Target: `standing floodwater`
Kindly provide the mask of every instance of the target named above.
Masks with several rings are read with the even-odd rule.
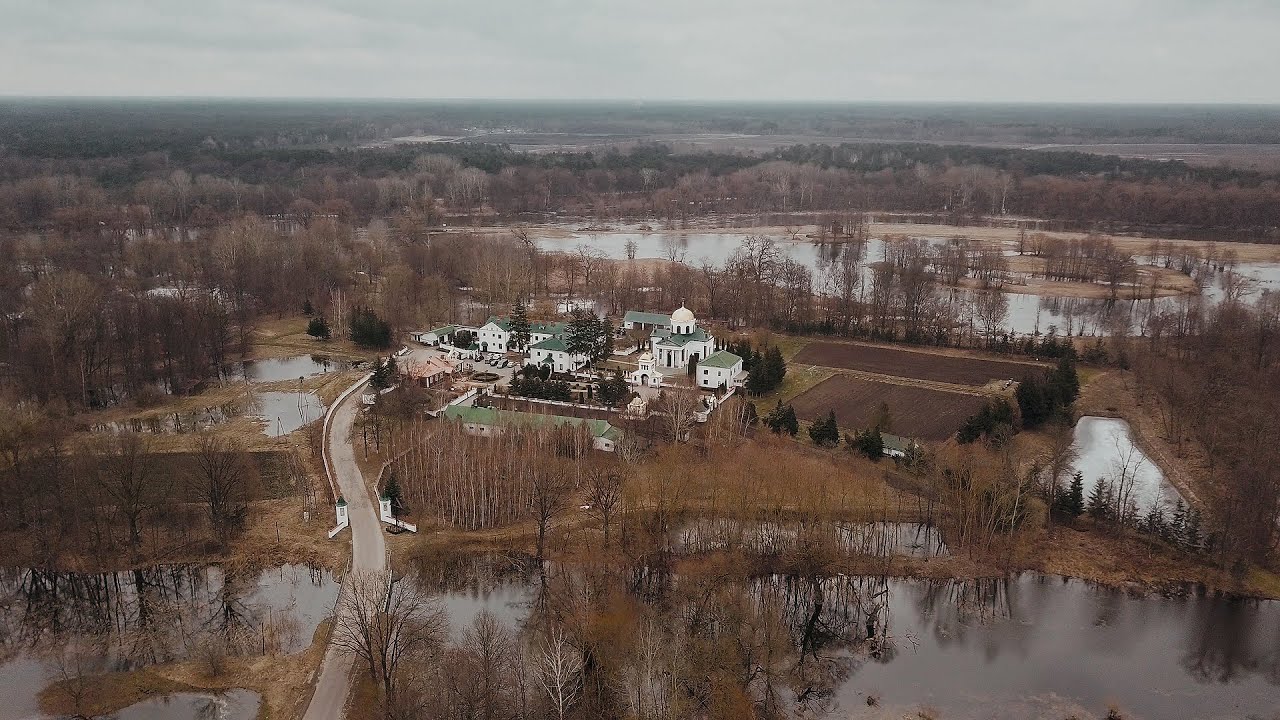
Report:
[[[119,720],[253,720],[259,715],[260,697],[255,693],[244,690],[234,690],[216,694],[194,693],[177,693],[147,700],[128,707],[112,715]]]
[[[317,355],[302,355],[290,357],[243,361],[237,366],[231,366],[223,373],[229,378],[243,379],[255,382],[272,382],[290,380],[346,370],[351,367],[350,362]]]
[[[1159,467],[1133,443],[1129,424],[1122,419],[1087,416],[1081,418],[1076,425],[1074,447],[1078,454],[1073,469],[1083,474],[1085,497],[1089,497],[1100,480],[1105,482],[1115,497],[1119,508],[1136,507],[1138,514],[1146,513],[1158,502],[1168,510],[1172,508],[1181,497],[1175,488],[1168,483]]]
[[[309,648],[320,622],[330,615],[338,593],[338,581],[328,572],[315,567],[287,565],[258,572],[228,572],[217,566],[174,565],[107,573],[82,573],[19,569],[0,569],[0,720],[25,720],[39,716],[37,696],[41,689],[68,671],[89,675],[127,670],[189,658],[211,643],[232,655],[291,654]],[[251,707],[234,693],[213,697],[198,695],[169,702],[154,700],[120,713],[120,718],[180,720],[209,717],[235,719],[256,717],[256,695]],[[198,707],[218,709],[221,714],[203,715],[193,712]]]
[[[1204,594],[1189,586],[1184,594],[1139,596],[1073,579],[1029,573],[1011,578],[936,580],[864,576],[808,577],[773,575],[753,579],[650,574],[635,597],[653,613],[661,647],[707,649],[718,632],[723,642],[737,642],[734,626],[747,611],[747,628],[772,627],[780,634],[768,654],[772,681],[793,691],[785,702],[789,716],[880,718],[934,717],[951,719],[1104,718],[1113,704],[1125,718],[1272,718],[1280,703],[1280,603]],[[535,637],[548,605],[565,587],[559,569],[546,584],[536,578],[444,591],[442,601],[450,615],[453,642],[458,642],[481,608],[490,611],[509,629],[531,628]],[[656,671],[682,672],[678,653]],[[707,592],[717,593],[717,601],[707,603]],[[739,606],[733,598],[751,600]]]
[[[325,412],[325,407],[316,393],[299,391],[265,392],[255,393],[252,408],[254,414],[265,423],[263,430],[268,436],[277,437],[285,435],[322,418]]]

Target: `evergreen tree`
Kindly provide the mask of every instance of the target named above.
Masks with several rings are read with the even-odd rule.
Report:
[[[1069,407],[1079,395],[1079,380],[1074,360],[1070,357],[1063,357],[1059,361],[1057,366],[1050,375],[1050,385],[1055,389],[1056,399],[1060,407]]]
[[[776,405],[765,418],[765,424],[770,430],[776,434],[780,434],[783,429],[784,408],[779,398]]]
[[[403,499],[403,493],[395,471],[390,469],[384,491],[382,495],[390,501],[390,510],[393,517],[399,520],[406,508]]]
[[[1166,537],[1167,530],[1163,510],[1159,503],[1154,503],[1140,524],[1140,529],[1151,535],[1162,538]]]
[[[1099,478],[1089,495],[1087,507],[1087,511],[1091,518],[1097,521],[1106,520],[1110,513],[1110,502],[1107,490],[1107,484],[1103,479]]]
[[[317,315],[312,317],[308,323],[307,330],[307,334],[318,339],[327,340],[331,338],[331,330],[325,318]]]
[[[829,446],[838,444],[840,439],[839,429],[833,409],[826,419],[817,421],[812,424],[809,430],[810,438],[816,445],[823,446]]]
[[[394,358],[384,360],[381,356],[375,360],[369,384],[371,388],[376,391],[382,390],[390,386],[392,381],[395,368]]]
[[[1194,552],[1199,552],[1202,548],[1201,516],[1198,510],[1192,509],[1188,514],[1186,525],[1182,540],[1182,546],[1189,551]]]
[[[613,375],[607,378],[603,375],[599,376],[595,388],[595,395],[601,403],[609,407],[616,407],[626,402],[630,395],[630,389],[620,369],[615,369]]]
[[[1175,544],[1181,545],[1186,528],[1186,507],[1181,498],[1178,498],[1175,504],[1174,511],[1169,523],[1169,540]]]
[[[305,316],[309,316],[313,315],[315,311],[312,303],[310,298],[306,298],[302,308],[302,312]]]
[[[609,359],[612,355],[615,347],[615,340],[614,336],[615,324],[610,315],[607,315],[599,321],[600,341],[600,348],[597,359],[601,361]]]
[[[372,309],[362,306],[358,306],[353,309],[350,325],[350,339],[359,345],[365,347],[384,348],[390,345],[392,337],[392,333],[390,325],[379,317]]]
[[[819,420],[813,422],[810,426],[808,432],[812,442],[816,445],[822,446],[826,433],[826,420]]]
[[[531,338],[531,327],[526,308],[523,301],[519,301],[513,308],[509,323],[510,343],[513,350],[524,351],[527,347]]]
[[[775,346],[770,346],[758,360],[754,361],[746,383],[747,390],[752,394],[757,395],[767,393],[777,388],[782,382],[786,373],[786,364],[779,349]]]
[[[589,365],[593,365],[607,357],[612,352],[610,336],[607,353],[605,337],[610,331],[603,321],[590,311],[582,310],[575,310],[569,324],[565,341],[567,349],[571,354],[585,356]]]
[[[1013,425],[1013,417],[1012,408],[1005,399],[996,399],[983,406],[977,414],[969,417],[957,432],[957,442],[961,444],[969,444],[982,437],[993,438],[1001,434],[996,429],[1008,428],[1011,432]]]
[[[1073,519],[1077,518],[1085,512],[1085,503],[1083,487],[1083,476],[1081,472],[1077,471],[1072,477],[1067,495],[1067,506],[1069,516]]]
[[[1018,403],[1023,426],[1027,428],[1036,428],[1049,418],[1051,413],[1051,403],[1046,394],[1045,388],[1038,374],[1028,374],[1022,380],[1015,391],[1015,397]]]
[[[784,381],[787,370],[786,364],[780,350],[777,346],[771,346],[766,352],[764,356],[764,363],[768,371],[768,375],[770,383],[770,390],[775,389]]]
[[[874,461],[879,461],[883,455],[884,447],[882,435],[878,428],[872,427],[860,432],[851,438],[846,437],[846,443],[850,449],[857,452]]]
[[[799,425],[797,417],[792,406],[788,403],[785,407],[782,419],[782,426],[783,430],[793,437],[797,435],[799,430]]]
[[[1079,395],[1079,381],[1074,361],[1071,357],[1062,357],[1055,368],[1046,375],[1029,374],[1023,378],[1015,392],[1020,411],[1023,427],[1034,428],[1048,421],[1070,422],[1073,402]]]

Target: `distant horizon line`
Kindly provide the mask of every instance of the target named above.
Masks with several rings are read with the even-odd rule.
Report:
[[[510,97],[422,97],[246,95],[90,95],[68,94],[36,95],[0,93],[0,101],[229,101],[252,102],[323,102],[356,103],[360,102],[461,104],[468,103],[563,104],[644,105],[717,105],[838,106],[874,105],[883,106],[976,106],[1039,107],[1070,106],[1097,107],[1209,107],[1232,108],[1280,108],[1280,102],[1234,101],[1159,101],[1147,100],[1125,101],[1101,100],[908,100],[761,99],[728,98],[708,99],[672,98],[532,98]]]

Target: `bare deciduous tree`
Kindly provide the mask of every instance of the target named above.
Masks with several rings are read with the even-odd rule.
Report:
[[[554,628],[548,634],[542,644],[536,660],[538,682],[547,695],[553,712],[557,720],[564,720],[579,697],[581,685],[581,674],[583,663],[581,652],[566,639],[562,629]]]
[[[416,581],[402,581],[389,584],[388,574],[355,570],[340,599],[335,637],[337,645],[363,659],[367,665],[371,679],[380,687],[386,708],[394,707],[397,690],[397,681],[402,662],[407,658],[427,656],[441,646],[447,632],[447,613],[429,600]]]
[[[533,490],[532,509],[537,526],[537,544],[536,557],[540,561],[544,558],[547,532],[554,517],[562,510],[569,495],[569,483],[565,474],[560,472],[559,463],[553,463],[552,466],[535,469],[533,473],[532,492]]]
[[[242,525],[247,508],[249,482],[252,468],[246,453],[237,441],[224,439],[212,433],[204,433],[197,440],[194,457],[195,467],[186,480],[191,493],[207,506],[211,526],[219,542],[225,546],[233,534]]]
[[[656,402],[656,412],[662,415],[669,439],[673,442],[682,442],[687,440],[690,432],[696,423],[696,418],[701,406],[699,394],[693,390],[678,388],[665,388]]]
[[[610,544],[610,522],[614,511],[622,498],[622,478],[618,472],[601,467],[594,467],[589,474],[588,498],[593,510],[601,519],[603,528],[604,546],[607,550]]]
[[[136,551],[141,543],[141,522],[145,513],[167,499],[170,483],[165,475],[157,472],[151,452],[151,443],[141,435],[134,433],[117,433],[98,442],[93,452],[95,466],[94,470],[97,483],[126,521],[130,546]]]

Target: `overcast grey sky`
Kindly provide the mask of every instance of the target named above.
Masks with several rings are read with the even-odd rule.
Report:
[[[1280,0],[634,0],[627,2],[577,0],[112,0],[0,0],[0,95],[266,96],[452,98],[587,98],[931,101],[1280,102]]]

